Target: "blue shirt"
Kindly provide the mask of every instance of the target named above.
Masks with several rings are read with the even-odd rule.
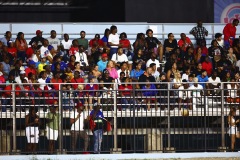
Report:
[[[138,72],[136,69],[133,69],[130,74],[130,77],[133,78],[139,79],[139,78],[144,72],[141,68]]]
[[[101,59],[97,64],[98,65],[98,69],[100,72],[104,72],[102,71],[106,68],[108,61],[103,62]]]
[[[207,76],[203,78],[201,77],[203,76],[199,75],[196,77],[198,78],[198,82],[208,82],[208,76]],[[198,84],[202,85],[203,88],[205,88],[206,84],[207,83],[200,83]]]

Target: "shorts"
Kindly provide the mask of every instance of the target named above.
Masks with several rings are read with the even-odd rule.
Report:
[[[237,132],[237,128],[235,126],[231,126],[228,131],[229,136],[230,135],[238,133]]]
[[[54,130],[50,128],[47,126],[46,127],[46,136],[48,140],[55,140],[56,141],[58,137],[58,130]]]
[[[26,127],[26,131],[25,129],[26,133],[27,141],[29,143],[38,143],[39,141],[39,128],[37,127]]]

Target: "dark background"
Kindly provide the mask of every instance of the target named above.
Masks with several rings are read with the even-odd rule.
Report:
[[[200,19],[207,23],[213,23],[214,19],[213,13],[213,0],[116,0],[118,1],[110,0],[72,0],[72,3],[68,6],[0,6],[0,21],[3,22],[137,22],[160,23],[193,23]]]

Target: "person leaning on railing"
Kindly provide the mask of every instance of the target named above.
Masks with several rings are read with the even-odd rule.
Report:
[[[240,134],[238,130],[237,129],[237,125],[240,121],[239,119],[237,120],[235,119],[236,113],[236,108],[231,108],[228,116],[228,124],[229,126],[228,133],[231,139],[231,151],[234,151],[235,147],[236,138],[240,138]]]

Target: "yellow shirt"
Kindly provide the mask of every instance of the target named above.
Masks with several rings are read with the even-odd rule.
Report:
[[[42,72],[40,71],[44,71],[46,70],[42,68],[47,64],[45,63],[40,63],[38,66],[38,73]]]

